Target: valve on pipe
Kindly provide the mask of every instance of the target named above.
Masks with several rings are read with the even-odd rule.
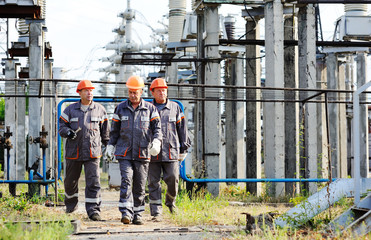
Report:
[[[42,131],[40,132],[40,136],[39,136],[35,138],[31,136],[29,136],[29,144],[35,144],[39,143],[40,144],[40,148],[44,149],[48,148],[48,144],[46,138],[46,136],[49,134],[47,133],[49,132],[45,131],[45,127],[46,126],[42,125]]]
[[[4,136],[1,136],[0,139],[0,145],[2,145],[5,149],[9,150],[13,148],[13,144],[12,146],[10,138],[12,136],[12,132],[10,132],[10,126],[6,126],[6,132],[4,132]]]

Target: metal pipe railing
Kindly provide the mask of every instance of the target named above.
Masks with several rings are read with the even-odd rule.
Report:
[[[326,179],[310,178],[306,179],[302,178],[286,178],[282,179],[272,178],[259,178],[261,179],[254,178],[236,179],[232,178],[218,179],[198,178],[193,178],[191,179],[187,177],[185,167],[185,161],[182,161],[180,165],[180,175],[183,180],[188,182],[201,183],[222,182],[326,182],[330,181],[330,179]],[[337,179],[332,179],[333,182]]]

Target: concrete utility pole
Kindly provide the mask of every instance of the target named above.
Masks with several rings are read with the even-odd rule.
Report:
[[[329,178],[328,169],[328,147],[326,119],[326,114],[325,103],[316,104],[317,108],[317,128],[319,132],[317,144],[317,152],[322,154],[319,158],[319,166],[321,169],[321,173],[319,173],[319,177],[324,178]],[[316,64],[316,69],[317,89],[327,89],[327,73],[325,59],[325,55],[323,54],[318,57],[316,61],[317,65]],[[324,100],[325,95],[321,95],[321,99]]]
[[[258,102],[246,102],[246,169],[246,178],[261,178],[261,165],[262,161],[261,154],[261,103],[257,101]],[[260,52],[260,45],[246,45],[246,56],[247,60],[246,65],[246,86],[254,86],[261,87],[261,75]],[[260,35],[259,17],[255,17],[255,21],[249,18],[246,22],[246,39],[258,39]],[[261,193],[261,183],[246,183],[246,191],[259,196]],[[246,90],[246,99],[260,100],[260,90]]]
[[[29,25],[30,25],[29,40],[29,77],[31,78],[38,79],[43,78],[44,60],[44,43],[42,27],[42,22],[35,20],[30,20]],[[43,112],[40,98],[29,98],[29,136],[32,136],[34,138],[40,136],[41,128],[42,124],[43,117],[42,119]],[[38,158],[42,159],[42,155],[41,150],[39,144],[29,144],[28,167],[30,167],[36,162]],[[30,81],[29,86],[29,91],[30,95],[35,95],[39,94],[40,81]]]
[[[220,178],[221,174],[220,165],[221,167],[220,150],[221,128],[221,122],[220,103],[217,101],[206,101],[205,104],[204,115],[205,121],[207,124],[204,129],[205,140],[204,145],[205,150],[204,155],[206,167],[206,172],[207,178]],[[206,35],[205,42],[205,58],[210,61],[205,65],[205,83],[208,85],[221,85],[220,76],[220,65],[217,60],[219,57],[219,26],[218,5],[207,5],[204,10]],[[219,195],[219,183],[208,183],[207,185],[208,191],[214,195]],[[210,60],[215,59],[215,61],[211,61]]]
[[[339,160],[337,168],[338,174],[339,177],[343,178],[347,178],[347,128],[346,109],[346,105],[344,104],[339,104]],[[345,63],[341,61],[341,63],[339,60],[338,65],[339,63],[338,68],[339,72],[338,75],[339,77],[338,81],[339,88],[337,89],[344,90],[346,89],[345,82]],[[339,99],[343,99],[344,98],[345,94],[343,94],[339,93]]]
[[[315,25],[315,10],[313,4],[308,4],[299,8],[298,17],[298,35],[299,57],[299,88],[316,88],[317,85],[316,80],[316,46],[315,42],[316,38]],[[317,168],[318,170],[317,161],[318,156],[317,147],[317,111],[316,104],[305,104],[305,114],[299,119],[304,120],[304,136],[303,155],[301,155],[301,168],[305,169],[305,174],[301,177],[310,178],[317,178]],[[312,182],[304,184],[305,188],[311,193],[317,192],[317,184]],[[299,99],[305,99],[312,95],[308,93],[302,93]]]
[[[54,154],[54,150],[57,146],[53,145],[55,144],[54,138],[55,140],[55,120],[56,122],[55,115],[55,111],[56,111],[54,102],[54,98],[44,98],[44,124],[46,131],[48,131],[47,139],[47,143],[50,145],[46,149],[46,170],[50,169],[53,165]],[[44,59],[44,69],[45,67],[44,75],[45,79],[53,79],[52,71],[53,63],[53,59]],[[44,95],[52,95],[54,91],[52,90],[54,89],[53,82],[49,81],[43,82],[44,88]]]
[[[298,162],[299,158],[298,154],[299,150],[298,142],[299,136],[299,126],[298,103],[292,102],[287,102],[285,105],[285,178],[298,178],[299,174],[299,166]],[[298,88],[298,78],[297,71],[298,73],[297,58],[297,46],[287,46],[284,50],[284,79],[286,88]],[[285,16],[284,25],[284,40],[292,40],[296,39],[296,18],[292,15]],[[298,190],[298,183],[285,183],[285,190],[287,195],[293,196]],[[285,94],[285,99],[291,100],[295,99],[296,92],[288,91]]]
[[[193,145],[194,149],[192,155],[192,159],[196,159],[191,163],[195,173],[195,177],[198,178],[205,177],[203,176],[204,146],[204,137],[203,139],[204,125],[205,125],[203,119],[205,102],[196,101],[194,110],[195,114],[194,119],[195,124],[194,143]],[[204,41],[203,37],[204,27],[204,17],[203,12],[197,12],[197,58],[204,58],[205,54],[204,49]],[[205,63],[196,63],[199,65],[196,67],[197,75],[197,84],[205,84]],[[204,98],[204,91],[202,91],[200,87],[199,89],[196,89],[196,98]]]
[[[360,162],[361,170],[360,174],[362,178],[369,178],[369,160],[368,137],[368,110],[366,104],[362,104],[360,107],[360,115],[359,119],[360,119],[359,125],[360,133]],[[367,73],[366,69],[367,69],[366,63],[367,55],[365,52],[359,52],[356,57],[357,69],[357,86],[359,87],[363,86],[366,82],[367,77]],[[359,101],[366,101],[366,95],[361,95]]]
[[[331,154],[332,176],[336,178],[340,177],[338,169],[340,156],[339,149],[339,104],[335,103],[329,103],[328,106],[329,118],[330,144]],[[328,53],[327,60],[326,59],[327,67],[327,75],[328,89],[339,89],[338,78],[338,73],[337,54],[333,53]],[[336,93],[329,93],[328,96],[329,101],[333,100],[337,100],[338,94]]]
[[[237,102],[227,101],[225,104],[225,109],[226,121],[225,128],[226,150],[226,178],[246,178],[246,168],[244,142],[244,102]],[[240,58],[233,58],[226,61],[226,85],[242,86],[244,85],[243,66],[243,62],[239,53],[233,55]],[[226,98],[237,99],[242,92],[238,93],[238,89],[226,89]]]
[[[264,105],[264,157],[265,173],[267,178],[285,178],[285,134],[284,111],[284,102],[266,102]],[[271,87],[284,88],[284,68],[283,64],[284,60],[283,39],[284,39],[283,22],[283,6],[280,0],[274,0],[272,1],[267,1],[265,5],[265,30],[266,70],[266,86]],[[285,183],[272,183],[269,187],[268,192],[270,195],[278,197],[285,194]]]
[[[9,180],[17,180],[17,168],[16,170],[17,162],[16,164],[17,156],[17,146],[16,142],[17,138],[17,126],[16,121],[17,117],[16,106],[16,98],[12,97],[5,97],[5,127],[8,126],[10,127],[10,132],[12,132],[12,136],[10,136],[11,144],[12,142],[13,147],[10,151],[10,161],[8,166],[7,163],[7,152],[8,151],[4,150],[4,156],[5,172],[9,172]],[[17,71],[17,67],[16,62],[18,62],[18,59],[2,59],[3,62],[5,62],[5,78],[9,78],[12,79],[16,78]],[[12,81],[5,81],[5,94],[15,94],[16,90],[16,82]],[[7,176],[7,174],[4,175]]]

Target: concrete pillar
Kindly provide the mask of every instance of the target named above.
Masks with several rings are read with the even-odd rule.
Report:
[[[338,104],[339,116],[339,156],[338,169],[339,175],[337,175],[341,178],[347,178],[347,128],[346,109],[346,105],[344,104]],[[339,62],[338,71],[338,84],[339,90],[344,90],[346,89],[345,82],[345,62]],[[344,99],[345,95],[344,93],[338,93],[339,99]]]
[[[285,174],[285,134],[284,111],[284,102],[266,102],[264,106],[264,162],[265,174],[267,178],[284,178]],[[283,33],[283,6],[280,0],[274,0],[265,3],[265,42],[266,58],[266,80],[265,82],[267,87],[284,87],[284,67],[282,63],[284,62],[283,45],[284,34]],[[285,194],[285,183],[273,183],[268,186],[268,194],[277,197]]]
[[[48,147],[46,150],[46,169],[47,171],[52,168],[53,164],[54,148],[57,147],[54,140],[56,136],[55,133],[55,121],[56,121],[55,117],[56,112],[54,98],[44,98],[44,117],[43,115],[45,129],[48,131],[47,139]],[[44,64],[44,79],[53,79],[52,71],[53,63],[53,59],[45,59]],[[52,81],[43,81],[44,89],[44,95],[54,95],[54,87]]]
[[[226,150],[226,178],[246,178],[246,168],[245,155],[244,132],[241,130],[244,129],[244,102],[238,102],[226,101],[225,106],[225,113],[226,119],[225,128]],[[226,59],[226,67],[228,68],[225,75],[226,85],[240,86],[244,86],[243,67],[243,62],[239,53],[233,55],[240,58]],[[226,89],[226,98],[237,99],[240,94],[239,89]]]
[[[221,125],[220,102],[216,101],[205,101],[204,118],[206,123],[204,130],[205,135],[204,156],[205,161],[207,178],[220,178],[221,172],[220,167],[221,161],[220,157]],[[205,58],[210,59],[219,59],[219,26],[218,5],[208,5],[204,10],[206,35],[205,42]],[[220,63],[216,61],[214,62],[208,62],[205,66],[205,83],[208,85],[221,85],[220,76]],[[219,195],[219,183],[208,183],[207,186],[208,191],[214,195]],[[216,96],[209,96],[214,98]]]
[[[16,145],[17,152],[16,150],[17,172],[17,180],[24,180],[25,178],[26,161],[27,157],[26,150],[26,143],[27,145],[26,139],[27,135],[26,124],[28,123],[28,119],[26,119],[26,98],[20,97],[16,99],[17,130]],[[20,79],[17,83],[17,95],[26,95],[26,81]]]
[[[318,173],[320,178],[328,178],[328,150],[327,137],[326,114],[325,103],[316,104],[317,108],[317,128],[319,131],[317,145],[317,151],[321,155],[318,157],[320,172]],[[327,89],[327,73],[325,60],[325,56],[320,56],[317,60],[316,72],[317,80],[317,88],[322,89]],[[322,94],[321,98],[323,101],[326,97]]]
[[[42,23],[35,21],[30,21],[29,46],[29,77],[32,79],[38,79],[43,78],[44,56],[44,43],[43,38]],[[29,133],[28,135],[34,138],[40,136],[41,129],[42,123],[43,125],[42,118],[43,112],[40,98],[29,98]],[[28,167],[32,167],[32,166],[38,158],[42,159],[42,153],[39,144],[29,144],[28,163]],[[35,95],[39,94],[39,89],[40,81],[30,81],[29,86],[29,91],[30,95]]]
[[[315,23],[315,10],[313,4],[309,4],[299,8],[298,17],[299,68],[299,88],[316,88],[317,85],[316,80],[316,46],[315,42],[316,38]],[[302,177],[309,178],[317,178],[318,174],[317,173],[318,168],[317,163],[318,154],[317,151],[317,109],[316,104],[310,103],[312,104],[305,104],[305,113],[300,119],[304,119],[304,145],[302,146],[304,151],[300,163],[301,164],[300,168],[306,170]],[[317,191],[317,183],[305,183],[304,186],[309,192],[307,193],[313,193]],[[311,93],[304,93],[299,97],[302,99],[311,96]]]
[[[246,102],[246,178],[261,178],[261,165],[262,161],[261,154],[261,103],[257,101],[250,102]],[[246,86],[254,86],[261,87],[261,76],[260,53],[260,46],[256,45],[246,45]],[[256,17],[256,23],[250,20],[246,21],[246,39],[258,39],[260,35],[259,19]],[[246,183],[246,191],[258,196],[261,195],[261,183]],[[246,98],[253,100],[260,100],[260,90],[246,90]]]
[[[369,178],[369,165],[368,132],[368,113],[367,104],[360,104],[360,157],[360,161],[361,170],[360,174],[362,178]],[[359,52],[361,53],[357,53],[356,61],[357,65],[357,86],[360,87],[366,83],[367,77],[367,54],[363,52]],[[367,101],[365,93],[360,96],[360,103],[366,101]]]
[[[286,102],[285,105],[285,166],[285,178],[299,178],[299,166],[298,162],[299,158],[298,154],[299,150],[298,139],[299,141],[299,126],[298,103],[292,102]],[[284,50],[284,79],[286,88],[298,88],[298,80],[297,73],[298,69],[297,62],[297,46],[286,46]],[[296,39],[296,21],[293,16],[287,16],[284,21],[284,40],[292,40]],[[297,193],[299,185],[296,183],[285,183],[286,194],[293,196]],[[290,100],[296,100],[296,92],[292,91],[285,91],[285,99]]]
[[[12,97],[5,97],[5,132],[6,130],[6,126],[10,126],[10,132],[12,132],[12,136],[10,136],[11,144],[12,142],[13,147],[10,151],[10,161],[8,167],[7,160],[7,151],[8,150],[4,149],[4,176],[7,180],[17,180],[17,171],[16,166],[17,156],[16,151],[17,153],[17,146],[16,141],[17,137],[16,110],[16,98]],[[5,78],[15,79],[17,74],[16,67],[16,62],[18,62],[18,59],[2,59],[3,62],[5,62]],[[5,81],[5,94],[12,95],[16,93],[16,81]],[[9,179],[7,176],[9,171]]]
[[[197,101],[195,105],[194,112],[195,132],[192,156],[192,166],[194,170],[194,174],[196,178],[205,177],[203,174],[204,172],[205,161],[203,153],[204,153],[204,118],[203,120],[204,113],[204,109],[205,103],[201,101]],[[204,58],[205,55],[204,50],[204,41],[203,37],[204,27],[204,18],[205,18],[203,14],[197,14],[197,58]],[[197,84],[205,84],[205,63],[198,63],[198,67],[196,68],[197,74]],[[195,93],[197,98],[204,98],[204,89],[200,88],[201,89],[195,89]]]
[[[330,139],[331,151],[331,155],[332,177],[340,177],[339,167],[339,158],[340,160],[339,151],[339,104],[335,103],[328,103],[329,121]],[[328,89],[339,89],[338,78],[338,72],[337,55],[334,53],[329,53],[327,57],[327,71]],[[335,93],[328,93],[328,99],[329,101],[333,100],[337,100],[339,94]]]

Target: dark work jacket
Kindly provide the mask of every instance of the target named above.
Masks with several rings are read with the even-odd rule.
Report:
[[[81,100],[68,106],[61,115],[59,119],[59,132],[60,136],[66,138],[65,149],[64,154],[66,159],[84,161],[100,158],[103,154],[101,149],[102,143],[107,143],[109,139],[109,124],[107,114],[105,109],[100,103],[92,102],[85,113],[81,109]],[[73,140],[67,138],[68,133],[71,129],[75,131],[79,128],[82,128],[77,133],[77,137]]]
[[[109,144],[116,146],[115,152],[114,154],[118,160],[123,159],[131,160],[148,161],[150,160],[150,156],[149,149],[151,148],[151,144],[154,139],[157,139],[161,141],[162,137],[161,128],[161,124],[159,114],[155,106],[152,104],[141,99],[141,101],[137,108],[134,110],[129,100],[122,102],[116,107],[112,120],[112,124]]]
[[[159,111],[161,120],[161,128],[163,136],[162,140],[161,153],[157,156],[152,156],[151,162],[161,161],[165,162],[170,161],[178,161],[179,153],[185,153],[191,145],[191,140],[187,128],[187,123],[183,113],[179,105],[175,102],[167,100],[166,105]]]

